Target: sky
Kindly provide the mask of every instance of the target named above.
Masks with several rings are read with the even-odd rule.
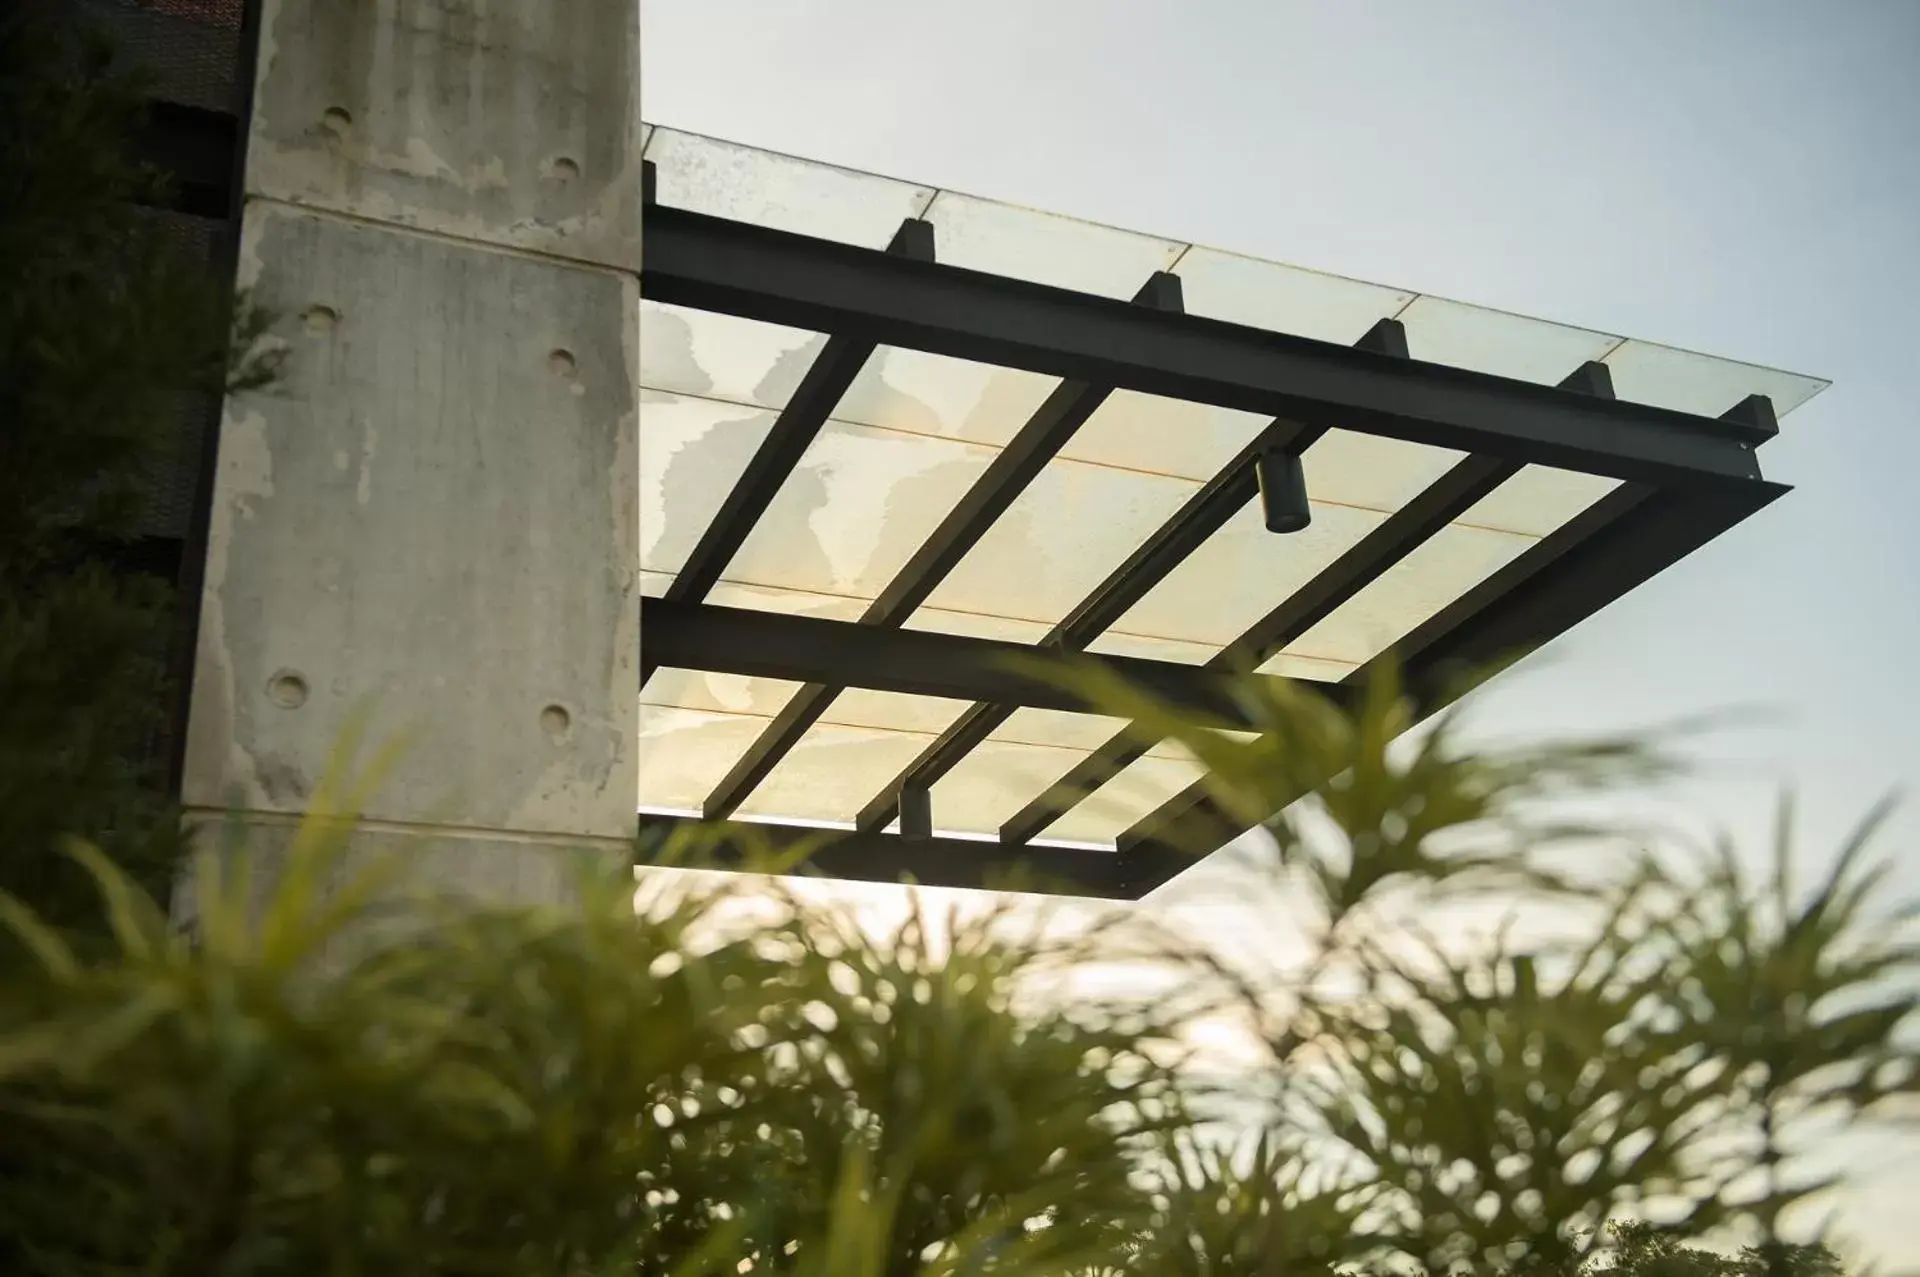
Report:
[[[1920,421],[1908,380],[1920,351],[1920,5],[1907,0],[1687,0],[1437,2],[1421,0],[643,0],[643,105],[649,120],[775,150],[1484,305],[1822,376],[1835,384],[1789,418],[1760,456],[1765,473],[1797,491],[1580,626],[1504,677],[1474,709],[1482,729],[1498,734],[1608,730],[1741,705],[1774,710],[1766,724],[1716,734],[1677,801],[1761,854],[1779,788],[1792,784],[1810,867],[1881,795],[1920,778]],[[1841,1201],[1840,1226],[1891,1265],[1920,1270],[1920,1233],[1900,1208],[1920,1196],[1920,1149],[1880,1140],[1854,1150],[1858,1181]],[[1262,920],[1196,891],[1204,867],[1151,900],[1257,947]],[[1920,894],[1920,819],[1910,802],[1882,835],[1902,888]]]

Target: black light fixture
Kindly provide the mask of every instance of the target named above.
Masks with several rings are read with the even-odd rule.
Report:
[[[1265,525],[1269,531],[1282,534],[1298,532],[1310,526],[1311,514],[1301,456],[1291,450],[1275,450],[1261,454],[1256,460],[1256,474]]]

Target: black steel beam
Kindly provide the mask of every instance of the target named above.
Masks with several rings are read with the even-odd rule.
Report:
[[[1706,476],[1757,477],[1752,450],[1769,436],[1751,424],[1620,402],[1193,316],[1167,314],[1109,299],[854,247],[667,207],[650,210],[642,286],[656,300],[1008,367],[1515,460],[1658,484],[1687,484]]]
[[[865,611],[860,624],[894,629],[904,624],[1082,425],[1113,392],[1113,385],[1068,380],[1057,386],[921,547]],[[838,695],[840,687],[811,683],[800,689],[709,795],[702,808],[708,820],[728,817],[806,734]],[[1181,304],[1179,279],[1171,274],[1156,271],[1127,308],[1148,312],[1178,311]],[[933,264],[877,254],[884,259],[923,268]]]
[[[1286,648],[1354,596],[1497,489],[1522,468],[1517,462],[1473,455],[1457,463],[1239,637],[1209,664],[1218,667],[1255,666]]]
[[[876,342],[837,335],[828,339],[664,595],[677,602],[698,602],[706,596],[749,535],[875,350]],[[927,221],[909,218],[900,226],[886,252],[915,260],[932,261],[935,250],[933,228]]]
[[[892,883],[908,878],[921,885],[964,888],[1017,887],[1049,893],[1106,898],[1130,898],[1133,894],[1120,872],[1121,856],[1110,851],[1048,846],[1008,849],[990,840],[931,835],[922,837],[826,830],[813,827],[744,821],[710,822],[684,817],[644,814],[640,818],[640,863],[686,864],[671,852],[696,845],[709,853],[701,867],[752,868],[755,856],[778,856],[804,846],[818,846],[805,862],[805,869],[833,878]]]
[[[1230,644],[1206,666],[1220,671],[1254,667],[1281,651],[1511,477],[1519,468],[1516,462],[1470,456],[1455,465]],[[1016,844],[1033,838],[1090,793],[1147,752],[1150,745],[1129,729],[1119,732],[1005,824],[1002,829],[1002,840]]]
[[[1257,494],[1255,459],[1274,449],[1303,451],[1325,433],[1325,428],[1275,419],[1042,639],[1041,647],[1081,651],[1120,620]],[[855,828],[869,832],[885,828],[899,812],[897,796],[905,786],[931,787],[1011,717],[1017,706],[976,702],[859,812]],[[1409,354],[1405,329],[1397,319],[1381,319],[1356,342],[1356,347],[1403,358]]]
[[[757,786],[804,737],[818,721],[840,692],[841,686],[810,683],[799,689],[755,740],[703,802],[702,815],[708,821],[724,819],[732,815]]]
[[[1254,490],[1252,459],[1260,450],[1293,440],[1303,428],[1294,422],[1274,422],[1213,480],[1196,492],[1169,520],[1044,637],[1038,646],[1057,651],[1079,651],[1108,629],[1250,500]],[[898,812],[897,796],[905,784],[930,787],[980,745],[1020,707],[1009,703],[978,702],[969,708],[860,811],[855,827],[872,832],[888,826]]]
[[[1123,729],[1080,760],[1066,773],[1004,823],[1000,830],[1001,841],[1009,845],[1022,845],[1036,837],[1085,798],[1146,754],[1150,746],[1128,729]]]
[[[765,610],[647,600],[645,631],[649,665],[775,679],[839,688],[856,687],[879,691],[1080,712],[1099,712],[1101,707],[1034,668],[1035,658],[1051,655],[1042,649],[1016,643],[930,631],[882,627]],[[1233,693],[1237,682],[1227,670],[1135,657],[1058,653],[1059,658],[1103,670],[1170,701],[1231,726],[1253,727]]]
[[[1512,658],[1564,632],[1790,491],[1785,485],[1757,480],[1691,492],[1671,492],[1627,484],[1613,491],[1423,623],[1396,646],[1408,687],[1423,715],[1443,708],[1459,677],[1494,662]],[[1130,880],[1147,891],[1160,883],[1148,881],[1139,864],[1150,864],[1162,883],[1207,852],[1246,832],[1246,825],[1227,817],[1201,782],[1191,786],[1127,830],[1119,840],[1123,860],[1137,848]],[[1339,686],[1356,697],[1366,672],[1361,670]]]
[[[1470,457],[1463,461],[1231,644],[1217,659],[1220,664],[1255,666],[1285,647],[1519,470],[1512,462]],[[1128,730],[1114,735],[1008,822],[1002,831],[1003,840],[1018,843],[1030,839],[1147,752],[1147,746]],[[1604,398],[1613,397],[1610,374],[1604,365],[1588,361],[1561,382],[1561,388]],[[1408,350],[1403,326],[1388,320],[1363,338],[1362,344],[1407,358]],[[1329,689],[1337,699],[1351,700],[1353,688]]]

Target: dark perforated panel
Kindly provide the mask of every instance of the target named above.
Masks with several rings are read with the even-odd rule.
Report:
[[[236,109],[236,76],[240,58],[242,0],[73,0],[73,7],[112,35],[135,61],[155,77],[154,95],[162,100],[222,112]]]
[[[199,484],[201,450],[206,431],[214,426],[219,408],[217,397],[210,393],[184,398],[174,416],[180,426],[153,463],[146,507],[142,516],[141,535],[184,539],[190,526]],[[182,254],[215,268],[224,260],[223,243],[230,224],[163,210],[145,210]]]
[[[241,30],[246,0],[66,0],[72,14],[112,37],[126,57],[150,77],[150,95],[158,102],[226,116],[234,114],[240,104]],[[177,428],[154,461],[140,530],[144,536],[180,540],[187,536],[200,493],[202,444],[217,422],[218,397],[208,394],[186,398],[173,415]],[[230,269],[225,250],[230,231],[228,221],[167,210],[145,210],[183,255],[218,273]],[[179,176],[189,181],[205,176],[196,172]]]

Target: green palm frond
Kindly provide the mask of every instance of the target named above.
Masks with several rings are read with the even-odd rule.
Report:
[[[1539,855],[1559,844],[1608,832],[1590,824],[1546,816],[1547,802],[1667,779],[1682,770],[1677,760],[1643,734],[1494,749],[1463,744],[1462,710],[1457,703],[1439,713],[1416,739],[1403,739],[1419,716],[1419,706],[1403,685],[1399,667],[1389,654],[1370,668],[1356,705],[1346,709],[1308,683],[1246,676],[1233,684],[1236,700],[1255,733],[1249,737],[1131,685],[1101,666],[1065,661],[1034,665],[1109,714],[1125,717],[1140,741],[1175,740],[1204,768],[1210,795],[1236,823],[1267,826],[1277,840],[1283,865],[1300,870],[1330,928],[1385,891],[1403,887],[1557,890],[1567,885]],[[1307,795],[1340,834],[1339,847],[1313,838],[1294,803]]]

